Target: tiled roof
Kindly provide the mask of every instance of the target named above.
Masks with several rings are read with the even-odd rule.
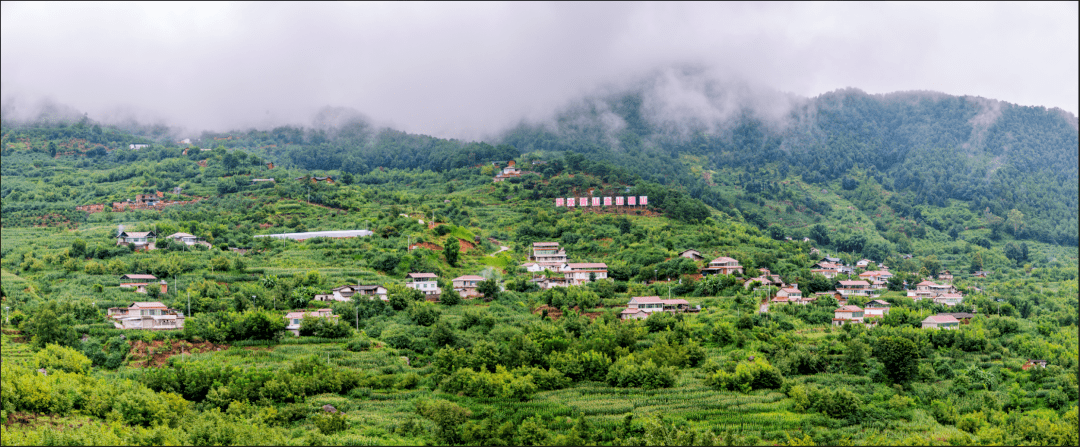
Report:
[[[863,311],[863,309],[857,306],[853,305],[846,305],[848,306],[843,306],[835,310],[837,311],[834,312],[858,312]]]
[[[410,278],[422,279],[433,278],[437,278],[437,275],[433,273],[410,273],[406,276]]]
[[[945,323],[960,323],[957,319],[951,315],[945,315],[939,314],[937,315],[932,315],[923,320],[924,323],[936,323],[940,324]]]

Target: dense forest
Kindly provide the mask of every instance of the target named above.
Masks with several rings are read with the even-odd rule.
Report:
[[[0,294],[4,307],[0,419],[2,445],[762,445],[1076,445],[1079,392],[1076,118],[1037,108],[929,93],[872,95],[849,89],[795,102],[781,119],[744,106],[719,120],[672,120],[657,111],[654,92],[644,89],[583,100],[546,124],[523,123],[491,142],[464,142],[374,128],[361,117],[328,110],[313,126],[203,134],[187,143],[164,126],[108,125],[83,117],[2,123],[0,147]],[[766,270],[807,294],[836,290],[842,280],[885,266],[895,275],[880,296],[892,309],[872,326],[832,324],[839,303],[830,295],[810,304],[760,306],[779,290],[759,283]],[[608,276],[584,285],[543,289],[524,268],[534,242],[557,241],[571,262],[605,262]],[[117,330],[106,312],[141,301],[159,301],[187,316],[181,331]],[[630,297],[684,298],[694,312],[658,312],[641,321],[619,319]],[[191,234],[206,243],[191,245],[159,239],[156,250],[141,252],[115,242],[119,229]],[[649,206],[621,210],[554,207],[554,197],[649,196]],[[906,291],[922,280],[944,281],[949,276],[964,302],[953,306],[910,298]],[[316,301],[312,298],[349,284],[378,284],[388,289],[385,300]],[[370,229],[370,237],[297,241],[259,237],[273,233]],[[864,257],[872,264],[832,279],[811,271],[827,254],[852,265]],[[923,319],[942,312],[971,313],[971,321],[955,330],[922,329]],[[169,285],[140,294],[120,286],[124,274],[152,274]],[[338,319],[304,318],[296,337],[285,331],[287,312],[329,308]],[[413,271],[437,274],[438,300],[404,286]],[[743,274],[700,276],[704,264],[720,255],[737,259]],[[481,275],[483,298],[465,299],[454,292],[453,277]],[[511,160],[524,172],[496,183],[492,179]],[[132,207],[137,194],[158,197],[165,206]],[[685,249],[699,250],[704,262],[678,256]],[[853,296],[847,304],[863,306],[869,298]]]

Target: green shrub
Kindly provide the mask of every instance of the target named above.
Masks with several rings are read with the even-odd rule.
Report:
[[[48,371],[60,370],[78,374],[83,374],[87,372],[93,362],[83,354],[71,348],[50,344],[34,355],[34,361],[37,368],[44,368]]]

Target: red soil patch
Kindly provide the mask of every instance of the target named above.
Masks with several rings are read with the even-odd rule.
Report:
[[[443,250],[443,248],[435,244],[427,242],[421,242],[411,245],[409,248],[410,251],[421,247],[431,250],[435,251],[439,251]]]
[[[132,346],[130,353],[130,367],[161,367],[166,365],[168,358],[176,355],[189,354],[197,352],[219,351],[228,349],[229,345],[216,344],[209,342],[192,343],[185,341],[173,341],[170,349],[166,349],[164,340],[156,340],[149,344],[142,341],[136,341]]]
[[[471,249],[472,249],[476,248],[474,244],[468,241],[458,238],[459,244],[459,248],[462,253],[464,253]]]

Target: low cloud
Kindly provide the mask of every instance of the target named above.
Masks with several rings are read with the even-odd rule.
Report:
[[[651,120],[681,126],[721,122],[749,103],[762,118],[776,120],[801,99],[851,86],[873,93],[912,90],[929,90],[1077,111],[1078,57],[1077,3],[940,4],[664,3],[422,3],[277,3],[173,4],[141,3],[6,3],[2,4],[0,91],[5,117],[38,115],[46,97],[100,120],[164,121],[190,132],[296,124],[309,126],[326,107],[354,110],[375,125],[440,136],[473,139],[491,136],[523,119],[539,121],[589,95],[648,80],[645,108]]]

